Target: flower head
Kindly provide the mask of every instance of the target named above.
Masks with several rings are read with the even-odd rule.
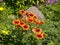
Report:
[[[43,21],[37,21],[34,23],[40,25],[41,24],[45,24],[45,22]]]
[[[36,16],[34,16],[34,19],[38,19],[38,17]]]
[[[5,9],[2,7],[0,7],[0,11],[3,11]]]
[[[31,13],[30,12],[29,17],[33,18],[34,16],[35,15]]]
[[[2,34],[7,35],[9,34],[9,31],[5,30],[2,30]]]
[[[13,23],[15,25],[19,25],[20,21],[21,20],[13,20],[12,24]]]
[[[15,18],[14,14],[11,18],[14,19],[15,19]]]
[[[23,25],[22,29],[23,27],[23,30],[28,30],[29,29],[29,25],[25,25],[27,24]]]
[[[41,21],[40,24],[45,24],[45,22],[43,21]]]
[[[40,24],[39,20],[38,22],[36,22],[34,23],[40,25]]]
[[[34,19],[34,23],[38,21],[38,17],[36,16],[34,16],[33,21]]]
[[[34,18],[34,15],[36,15],[32,12],[28,12],[27,14],[30,18]]]
[[[26,13],[24,10],[20,10],[20,14],[25,15]]]
[[[25,23],[22,21],[20,21],[19,25],[22,27]]]
[[[36,34],[39,34],[43,31],[39,28],[34,28],[32,31]]]
[[[26,12],[26,16],[29,16],[30,12]]]
[[[42,39],[43,38],[43,34],[38,34],[36,35],[37,39]]]
[[[46,37],[48,35],[45,33],[43,33],[43,36]]]
[[[33,23],[33,19],[28,17],[26,17],[26,21],[32,23]]]

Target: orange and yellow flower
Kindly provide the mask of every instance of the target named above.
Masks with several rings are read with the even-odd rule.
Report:
[[[18,20],[20,20],[20,22],[23,21],[23,18]]]
[[[33,19],[28,17],[26,17],[26,21],[29,22],[33,23]]]
[[[34,18],[33,17],[34,23],[35,23],[39,20]]]
[[[33,12],[28,12],[28,14],[27,14],[30,18],[34,18],[34,14],[35,15]]]
[[[29,16],[30,12],[26,12],[26,16]]]
[[[23,27],[23,30],[28,30],[29,29],[29,25],[25,25],[27,24],[23,25],[22,29]]]
[[[31,14],[30,12],[29,16],[30,18],[34,18],[34,14]]]
[[[43,36],[46,37],[48,35],[45,33],[43,33]]]
[[[39,34],[43,31],[39,28],[34,28],[32,31],[36,34]]]
[[[20,21],[19,25],[22,27],[25,23],[22,21]]]
[[[36,22],[34,23],[40,25],[40,21]]]
[[[20,21],[21,20],[13,20],[12,24],[13,23],[15,25],[19,25]]]
[[[43,34],[38,34],[36,35],[37,39],[42,39],[43,38]]]
[[[43,21],[41,21],[40,24],[45,24],[45,22]]]
[[[27,21],[30,22],[34,22],[35,23],[38,19],[38,17],[32,12],[27,12],[26,15],[30,18],[26,18]]]
[[[45,24],[45,22],[43,21],[37,21],[34,23],[40,25],[41,24]]]
[[[38,19],[38,17],[36,16],[34,16],[34,19]]]
[[[26,13],[24,10],[20,10],[20,14],[25,15]]]

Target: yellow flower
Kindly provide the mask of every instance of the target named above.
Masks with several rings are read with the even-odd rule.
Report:
[[[9,31],[5,30],[2,30],[2,34],[7,35],[9,34]]]
[[[0,7],[0,11],[3,11],[5,9],[2,7]]]

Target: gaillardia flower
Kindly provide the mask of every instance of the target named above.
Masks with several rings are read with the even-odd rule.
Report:
[[[38,21],[38,17],[36,16],[34,16],[33,21],[34,19],[34,23]]]
[[[24,15],[29,16],[30,12],[26,12],[26,14]]]
[[[22,27],[25,23],[22,21],[20,21],[19,25]]]
[[[43,36],[46,37],[48,35],[45,33],[43,33]]]
[[[32,31],[36,34],[39,34],[43,31],[39,28],[34,28]]]
[[[40,24],[45,24],[45,22],[43,21],[36,21],[35,24],[42,25]]]
[[[27,24],[23,25],[22,29],[23,27],[23,30],[28,30],[29,29],[29,25],[25,25]]]
[[[42,39],[43,38],[43,34],[37,34],[36,37],[38,39]]]
[[[34,18],[34,14],[35,15],[33,12],[29,12],[28,14],[30,18]]]
[[[41,21],[40,24],[45,24],[45,22],[43,21]]]
[[[26,17],[26,21],[32,23],[33,23],[33,19],[28,17]]]
[[[34,24],[40,25],[40,22],[42,21],[38,20],[34,22],[36,23]]]
[[[20,10],[20,14],[25,15],[26,13],[24,10]]]
[[[15,25],[19,25],[20,21],[21,20],[13,20],[12,24],[13,23]]]
[[[34,19],[38,19],[38,17],[36,16],[34,16]]]

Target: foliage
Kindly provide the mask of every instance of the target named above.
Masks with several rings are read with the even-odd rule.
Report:
[[[38,5],[41,5],[39,4],[44,2],[45,1],[37,0],[4,0],[5,4],[10,7],[12,7],[13,10],[14,8],[14,15],[17,15],[20,8],[21,9],[25,9],[25,10],[31,6],[34,5],[38,7]]]
[[[20,27],[17,28],[15,25],[12,24],[12,22],[14,19],[12,18],[13,15],[9,15],[13,13],[9,13],[9,12],[7,13],[8,10],[10,10],[10,9],[7,9],[5,8],[6,10],[2,11],[1,14],[3,14],[1,17],[4,17],[4,18],[1,18],[2,19],[0,23],[0,38],[1,40],[0,40],[1,43],[0,44],[3,45],[5,44],[5,45],[15,45],[16,44],[16,45],[35,45],[35,44],[38,45],[39,44],[42,42],[40,41],[41,40],[36,38],[36,36],[34,36],[35,34],[32,32],[32,30],[35,25],[35,24],[30,24],[26,22],[26,24],[28,24],[31,25],[31,28],[29,30],[24,30]],[[6,13],[7,15],[4,14],[3,13]],[[17,19],[17,16],[16,16],[16,19]],[[7,11],[6,11],[7,10]],[[5,16],[5,17],[4,16]],[[32,33],[31,33],[32,32]],[[32,40],[32,41],[31,41]],[[7,42],[8,41],[8,42]]]
[[[43,4],[39,6],[39,10],[42,11],[43,15],[44,14],[46,21],[45,19],[45,24],[38,26],[36,27],[41,28],[42,28],[42,29],[47,35],[48,36],[43,39],[39,41],[40,40],[35,40],[37,39],[32,36],[31,35],[30,31],[28,30],[29,31],[24,31],[22,30],[24,29],[20,28],[17,29],[15,25],[12,24],[12,22],[15,18],[18,19],[17,14],[19,14],[19,10],[23,9],[26,10],[31,6],[34,5],[38,5],[38,0],[30,0],[32,1],[28,0],[21,0],[23,1],[19,0],[18,1],[16,0],[4,0],[1,4],[0,2],[0,7],[3,7],[5,9],[1,11],[0,12],[0,45],[37,45],[37,42],[39,44],[40,42],[40,45],[60,45],[60,34],[59,36],[60,32],[60,0],[58,3],[54,4],[46,5],[48,4],[42,3]],[[31,26],[36,26],[33,24],[31,24]],[[25,38],[22,38],[23,37]]]
[[[51,42],[46,45],[54,45],[53,42]]]
[[[59,11],[60,11],[59,7],[60,9],[60,4],[59,6],[60,3],[60,2],[56,4],[48,5],[44,5],[40,6],[39,10],[40,9],[44,14],[44,16],[47,16],[44,18],[49,19],[53,21],[58,21],[59,23],[60,19],[59,21],[60,15],[59,17],[60,13]]]

